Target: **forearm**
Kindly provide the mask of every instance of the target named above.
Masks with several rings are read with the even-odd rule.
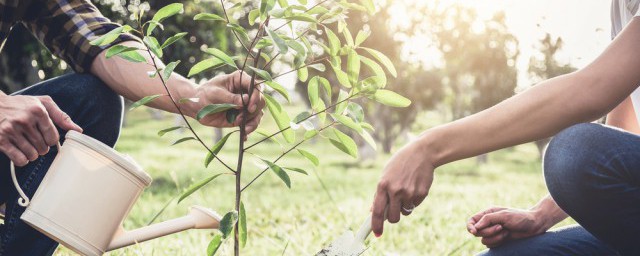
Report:
[[[613,42],[607,50],[592,63],[580,71],[548,80],[493,107],[476,114],[430,130],[422,134],[418,142],[435,167],[446,163],[496,150],[502,148],[536,140],[551,136],[563,129],[577,123],[592,121],[604,115],[630,95],[640,82],[640,73],[636,71],[640,66],[640,54],[635,50],[640,39],[640,18],[635,18]]]
[[[155,71],[151,57],[147,51],[139,51],[147,60],[147,62],[134,63],[118,57],[105,58],[106,51],[103,51],[94,61],[91,68],[91,72],[98,77],[117,93],[132,101],[136,101],[146,96],[155,95],[167,95],[159,74],[152,78],[148,77],[148,72]],[[166,83],[175,102],[181,99],[194,97],[195,93],[195,84],[177,73],[173,73]],[[177,113],[177,109],[174,104],[168,96],[164,96],[156,99],[147,105],[152,107],[172,112]],[[184,114],[192,117],[196,114],[195,104],[188,101],[183,103],[178,103]],[[138,42],[128,41],[121,44],[136,47],[143,49],[146,47]],[[157,58],[154,59],[159,68],[163,68],[164,64]]]
[[[540,200],[535,206],[530,209],[534,214],[536,218],[540,223],[542,230],[547,230],[556,224],[569,217],[557,204],[553,198],[549,195]]]

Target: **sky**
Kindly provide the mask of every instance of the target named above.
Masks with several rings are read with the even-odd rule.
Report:
[[[606,47],[611,40],[610,23],[610,0],[465,0],[440,0],[444,3],[460,4],[474,7],[482,18],[490,18],[496,11],[504,11],[506,15],[506,21],[511,33],[515,35],[519,41],[520,55],[516,65],[519,71],[519,88],[526,87],[532,84],[527,73],[529,59],[536,50],[537,43],[548,31],[553,37],[561,36],[564,42],[563,50],[558,55],[559,60],[564,63],[570,63],[576,67],[580,68],[585,66],[598,56]],[[424,0],[410,0],[414,1],[426,1]]]

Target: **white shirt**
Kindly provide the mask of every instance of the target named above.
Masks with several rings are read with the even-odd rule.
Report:
[[[612,38],[613,38],[622,31],[625,26],[636,16],[640,16],[640,0],[612,0],[611,19],[612,17]],[[640,88],[637,88],[631,95],[631,97],[637,119],[640,125]]]

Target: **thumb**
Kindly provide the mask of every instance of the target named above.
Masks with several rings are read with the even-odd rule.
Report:
[[[475,228],[478,230],[497,224],[502,224],[504,221],[504,217],[505,215],[500,212],[496,212],[496,213],[487,214],[482,217],[475,225]]]
[[[56,103],[51,100],[41,100],[48,113],[53,122],[61,128],[66,131],[71,130],[82,132],[83,131],[81,127],[72,121],[70,117],[57,106]]]
[[[241,109],[243,105],[243,102],[248,102],[248,95],[246,94],[238,94],[230,92],[225,90],[221,90],[219,95],[221,100],[221,102],[213,102],[216,103],[226,103],[233,104],[237,106],[237,109]]]

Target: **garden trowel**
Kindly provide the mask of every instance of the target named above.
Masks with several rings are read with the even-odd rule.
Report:
[[[367,248],[364,243],[367,237],[371,232],[371,214],[361,226],[355,235],[352,231],[348,231],[343,234],[329,245],[316,254],[316,256],[357,256],[362,254]]]

